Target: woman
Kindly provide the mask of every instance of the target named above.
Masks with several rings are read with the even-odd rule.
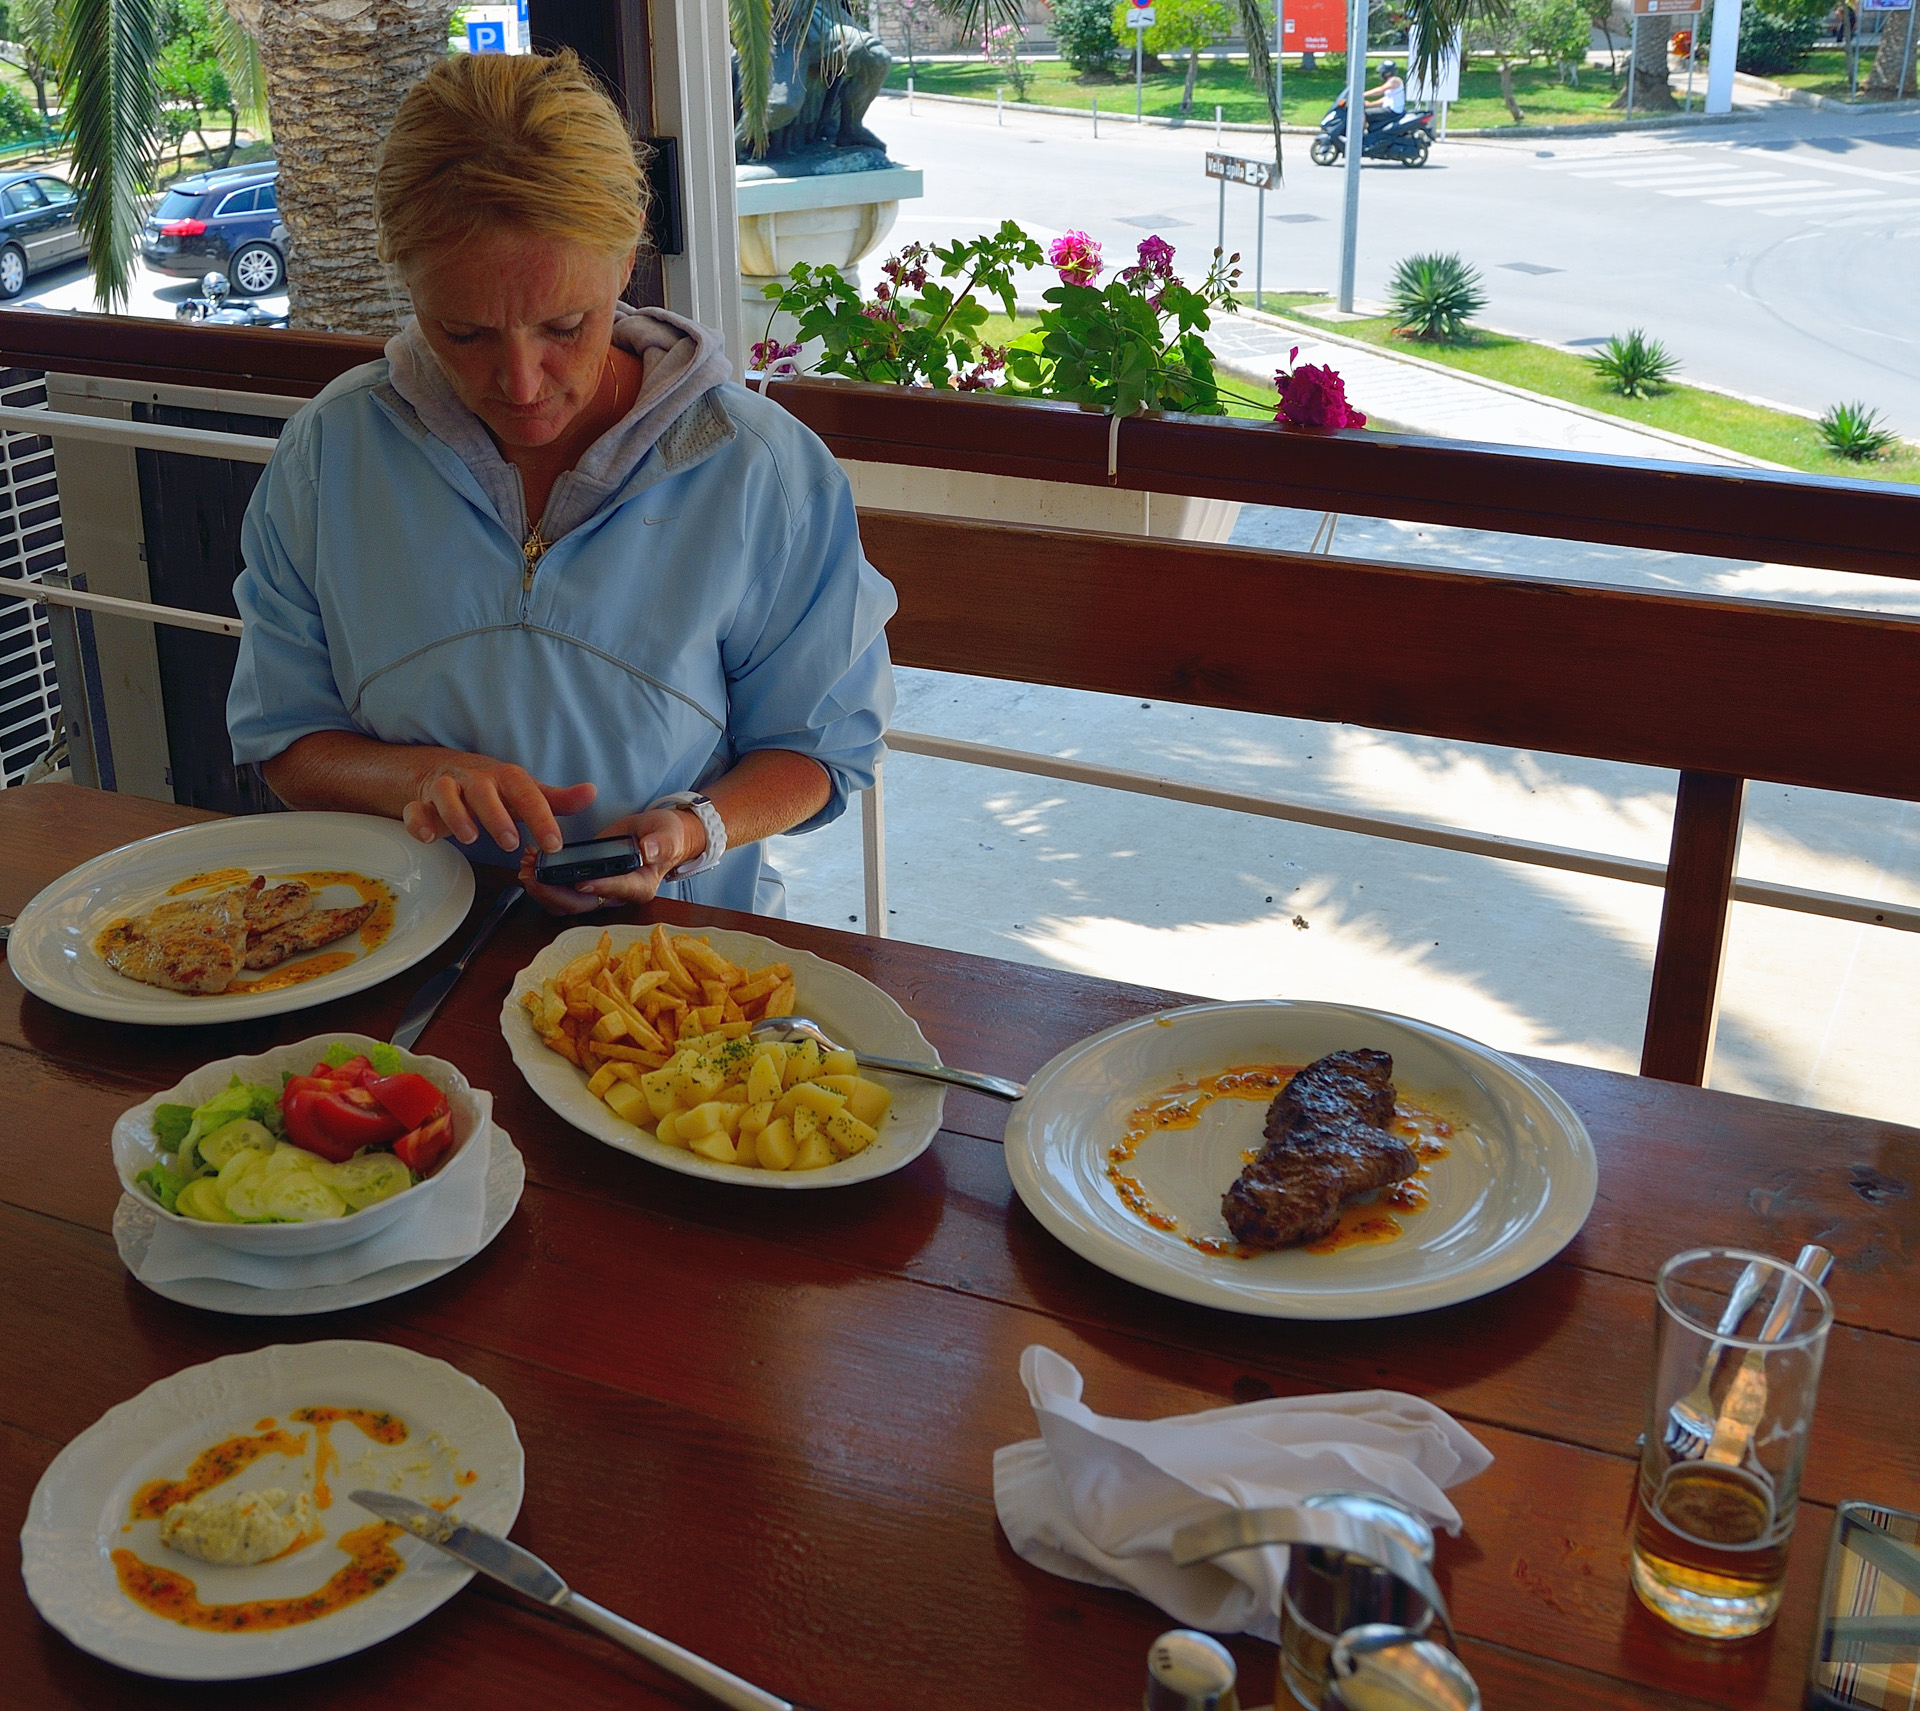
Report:
[[[778,407],[732,383],[719,336],[681,317],[618,302],[643,233],[644,185],[622,118],[569,51],[554,57],[461,55],[436,66],[406,95],[381,153],[375,189],[381,254],[408,289],[415,314],[378,361],[341,376],[290,422],[248,508],[236,597],[246,624],[228,711],[236,762],[256,762],[289,806],[388,814],[425,842],[451,835],[477,859],[519,860],[522,883],[550,911],[577,912],[664,895],[777,914],[783,888],[754,845],[770,835],[825,825],[871,780],[894,696],[883,628],[895,605],[890,586],[863,561],[848,484],[821,442]],[[537,852],[621,832],[639,839],[641,870],[569,890],[533,882]]]

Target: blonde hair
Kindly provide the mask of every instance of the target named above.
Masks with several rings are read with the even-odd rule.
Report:
[[[570,48],[553,55],[456,54],[438,63],[407,91],[376,159],[375,202],[379,257],[397,268],[423,253],[460,243],[489,228],[504,225],[579,244],[606,255],[627,255],[645,240],[648,187],[633,139],[619,110]]]

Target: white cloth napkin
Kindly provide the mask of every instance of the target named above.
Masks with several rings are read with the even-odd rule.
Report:
[[[1169,1555],[1174,1532],[1227,1506],[1245,1508],[1291,1506],[1318,1492],[1362,1489],[1394,1498],[1454,1534],[1462,1520],[1442,1489],[1471,1479],[1493,1462],[1490,1453],[1442,1410],[1403,1392],[1377,1391],[1273,1399],[1151,1422],[1097,1416],[1081,1402],[1082,1377],[1073,1365],[1047,1347],[1033,1344],[1024,1350],[1019,1367],[1043,1436],[995,1452],[995,1500],[1002,1528],[1021,1557],[1064,1578],[1137,1592],[1184,1625],[1215,1632],[1241,1631],[1277,1642],[1277,1610],[1288,1557],[1284,1546],[1237,1552],[1213,1563],[1178,1568]]]
[[[449,1163],[433,1190],[375,1234],[345,1247],[307,1255],[273,1256],[245,1253],[209,1242],[182,1227],[158,1218],[145,1256],[135,1271],[144,1282],[155,1283],[191,1278],[214,1278],[265,1289],[286,1289],[345,1283],[403,1262],[461,1258],[479,1248],[485,1220],[488,1166],[493,1132],[490,1113],[484,1114],[479,1133]]]

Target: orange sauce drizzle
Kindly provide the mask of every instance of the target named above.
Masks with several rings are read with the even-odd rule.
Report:
[[[271,1429],[258,1435],[236,1435],[200,1453],[180,1480],[154,1480],[141,1487],[132,1500],[131,1519],[161,1519],[173,1505],[191,1499],[231,1478],[265,1454],[278,1453],[289,1456],[302,1454],[306,1446],[306,1435]]]
[[[361,1409],[320,1406],[293,1410],[290,1418],[313,1426],[316,1440],[314,1497],[315,1507],[324,1509],[331,1506],[331,1490],[325,1479],[329,1469],[338,1465],[338,1453],[331,1440],[331,1426],[343,1420],[355,1425],[366,1437],[381,1444],[394,1445],[406,1441],[408,1432],[404,1422],[389,1413]]]
[[[231,994],[245,994],[266,992],[288,988],[345,968],[357,960],[353,952],[324,952],[284,964],[255,979],[233,980],[224,990]]]
[[[470,1486],[477,1482],[478,1476],[477,1470],[470,1469],[462,1471],[457,1477],[457,1482],[464,1486]]]
[[[228,888],[248,883],[252,876],[248,870],[243,868],[227,868],[194,875],[170,887],[166,895],[177,896],[199,890],[217,887]]]
[[[111,1554],[121,1587],[130,1599],[154,1616],[191,1628],[220,1632],[270,1631],[317,1620],[378,1591],[404,1571],[404,1561],[391,1547],[401,1530],[387,1522],[376,1522],[340,1536],[335,1543],[348,1555],[348,1563],[314,1592],[291,1597],[226,1604],[203,1604],[192,1580],[168,1568],[146,1563],[124,1547]]]
[[[1209,1256],[1248,1259],[1262,1252],[1225,1238],[1180,1232],[1178,1219],[1155,1204],[1138,1178],[1125,1170],[1145,1140],[1158,1131],[1195,1128],[1204,1109],[1218,1098],[1269,1101],[1297,1071],[1298,1066],[1237,1066],[1194,1082],[1177,1083],[1130,1112],[1122,1138],[1109,1149],[1106,1176],[1124,1206],[1155,1229],[1178,1234],[1189,1247]],[[1393,1129],[1422,1161],[1418,1175],[1344,1207],[1334,1231],[1303,1247],[1306,1252],[1333,1253],[1348,1247],[1394,1241],[1405,1232],[1395,1213],[1410,1214],[1424,1209],[1431,1199],[1425,1180],[1433,1161],[1448,1155],[1453,1123],[1433,1110],[1403,1098],[1397,1102]],[[1259,1154],[1251,1148],[1241,1154],[1249,1165]]]

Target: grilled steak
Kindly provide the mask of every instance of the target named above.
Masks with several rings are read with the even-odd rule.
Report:
[[[1235,1239],[1247,1246],[1271,1249],[1313,1240],[1333,1229],[1345,1199],[1412,1177],[1419,1168],[1418,1158],[1407,1144],[1385,1130],[1395,1106],[1391,1055],[1375,1050],[1332,1053],[1299,1071],[1272,1101],[1266,1125],[1267,1144],[1223,1197],[1223,1215]]]

